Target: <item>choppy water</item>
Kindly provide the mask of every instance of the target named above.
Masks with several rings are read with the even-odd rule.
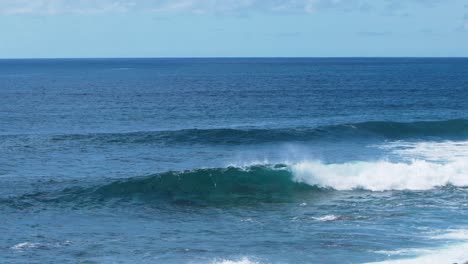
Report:
[[[0,241],[0,263],[370,263],[387,261],[391,263],[463,263],[468,257],[468,59],[103,59],[83,60],[0,60]]]

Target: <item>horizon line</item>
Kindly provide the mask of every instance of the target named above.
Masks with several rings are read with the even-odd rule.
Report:
[[[80,60],[117,59],[115,60],[122,59],[394,59],[461,59],[467,59],[468,56],[257,56],[192,56],[194,57],[186,56],[175,56],[147,57],[142,57],[137,56],[133,57],[20,57],[4,58],[0,58],[0,60]]]

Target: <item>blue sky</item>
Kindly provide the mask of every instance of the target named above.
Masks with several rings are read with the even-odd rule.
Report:
[[[127,57],[275,57],[396,56],[468,56],[468,1],[464,0],[251,0],[56,0],[0,0],[0,58]]]

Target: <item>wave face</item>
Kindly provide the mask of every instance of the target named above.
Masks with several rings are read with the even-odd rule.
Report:
[[[209,169],[203,169],[181,172],[169,172],[141,178],[135,178],[127,180],[119,181],[100,187],[93,192],[105,198],[136,196],[145,199],[164,196],[169,198],[174,201],[188,201],[195,200],[218,201],[248,200],[263,201],[279,201],[288,200],[294,195],[318,189],[305,183],[298,182],[293,180],[293,176],[287,168],[281,165],[272,167],[268,166],[253,166],[246,168],[239,168],[233,167]]]
[[[25,203],[31,204],[35,202],[46,203],[64,203],[68,202],[85,204],[86,205],[109,201],[130,202],[139,201],[152,203],[165,202],[172,202],[182,204],[218,204],[216,203],[227,204],[231,203],[240,204],[255,202],[286,202],[291,201],[302,195],[313,193],[322,189],[302,182],[295,181],[292,173],[285,165],[267,166],[260,165],[243,168],[234,167],[192,170],[180,172],[168,172],[141,177],[119,180],[90,187],[75,187],[56,192],[43,192],[25,195],[18,200],[0,201],[1,202],[15,205]]]
[[[457,138],[464,138],[468,137],[468,120],[464,119],[459,119],[455,120],[416,122],[391,122],[381,121],[346,124],[334,125],[312,128],[270,129],[191,129],[172,131],[137,132],[127,133],[106,133],[63,135],[59,135],[53,136],[52,140],[58,141],[65,140],[79,140],[96,141],[105,143],[144,144],[150,143],[157,144],[247,144],[274,142],[306,141],[320,139],[355,138],[365,138],[374,137],[392,139],[417,138],[426,137]]]
[[[201,169],[179,172],[168,172],[142,177],[137,177],[86,188],[69,188],[59,192],[30,194],[20,198],[24,201],[57,202],[75,202],[92,203],[115,200],[122,201],[137,201],[150,202],[167,201],[184,204],[211,203],[233,203],[238,204],[255,202],[290,202],[309,195],[333,190],[342,191],[364,190],[371,191],[412,190],[428,190],[445,186],[468,187],[468,160],[460,159],[446,163],[433,163],[418,159],[408,163],[392,163],[387,161],[365,162],[353,162],[337,164],[326,164],[316,161],[302,162],[289,165],[257,165],[243,168],[237,167]]]

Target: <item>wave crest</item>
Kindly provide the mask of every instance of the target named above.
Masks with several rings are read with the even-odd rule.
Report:
[[[64,140],[77,140],[110,143],[139,144],[228,144],[250,144],[274,142],[307,141],[321,139],[352,138],[368,138],[377,137],[391,139],[418,138],[424,137],[463,138],[468,137],[468,119],[458,119],[456,120],[437,121],[401,122],[375,121],[359,123],[332,125],[319,127],[309,128],[267,129],[230,129],[226,128],[212,129],[188,129],[172,131],[158,131],[142,132],[120,133],[103,133],[68,135],[56,135],[51,139],[57,141]]]
[[[352,162],[340,164],[324,164],[320,162],[304,162],[293,165],[292,170],[295,181],[341,190],[363,189],[373,191],[400,190],[428,190],[438,187],[449,185],[460,187],[468,186],[468,160],[463,158],[458,160],[446,163],[438,163],[421,160],[414,160],[408,163],[394,163],[386,161],[366,162]]]

